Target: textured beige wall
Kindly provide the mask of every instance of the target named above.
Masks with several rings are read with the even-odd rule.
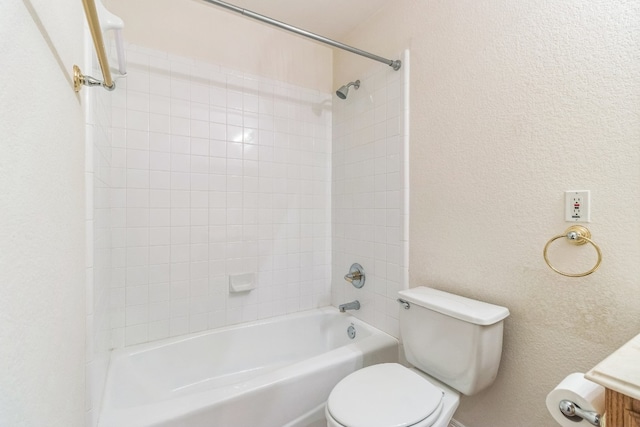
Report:
[[[404,48],[411,49],[411,131],[410,286],[425,285],[508,306],[512,314],[506,323],[503,362],[494,387],[474,397],[464,397],[455,418],[470,427],[552,426],[553,422],[544,405],[546,395],[568,372],[587,370],[640,331],[640,223],[637,218],[640,207],[640,3],[621,0],[598,1],[442,0],[416,1],[398,0],[352,34],[346,42],[384,56],[396,56]],[[592,196],[592,222],[588,225],[605,258],[599,271],[587,278],[566,278],[551,271],[542,260],[542,249],[549,238],[564,231],[563,191],[589,188]],[[558,241],[552,258],[563,268],[577,270],[594,261],[592,248],[569,248]],[[334,81],[353,81],[368,62],[344,53],[335,57]]]
[[[0,55],[2,59],[3,86],[0,94],[0,425],[16,427],[27,426],[76,427],[85,425],[85,313],[84,120],[79,97],[74,93],[70,76],[73,63],[83,62],[83,13],[81,4],[75,0],[51,1],[4,1],[0,5]]]
[[[326,46],[272,27],[198,0],[110,0],[104,2],[112,12],[120,16],[125,22],[125,40],[131,43],[173,53],[182,56],[189,57],[305,87],[327,92],[331,90],[332,51]]]

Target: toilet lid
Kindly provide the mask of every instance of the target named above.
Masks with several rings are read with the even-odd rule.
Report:
[[[334,387],[327,401],[327,408],[332,417],[342,425],[352,427],[406,427],[414,425],[428,417],[440,406],[443,396],[443,392],[418,374],[396,363],[387,363],[370,366],[359,370],[347,376]]]

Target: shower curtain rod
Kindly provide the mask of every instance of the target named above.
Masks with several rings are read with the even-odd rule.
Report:
[[[218,0],[202,0],[208,3],[225,8],[232,11],[243,15],[280,28],[332,46],[377,61],[387,64],[397,71],[401,68],[401,60],[391,60],[333,40],[282,22],[237,6]]]

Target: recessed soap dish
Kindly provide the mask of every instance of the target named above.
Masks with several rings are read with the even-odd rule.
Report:
[[[229,292],[232,293],[247,292],[255,289],[255,273],[245,273],[243,274],[229,275]]]

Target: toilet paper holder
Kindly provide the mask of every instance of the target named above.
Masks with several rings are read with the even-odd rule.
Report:
[[[576,417],[581,418],[595,426],[601,426],[600,421],[601,415],[594,411],[587,411],[582,409],[573,402],[568,400],[561,400],[559,403],[559,408],[563,415],[570,418]]]

